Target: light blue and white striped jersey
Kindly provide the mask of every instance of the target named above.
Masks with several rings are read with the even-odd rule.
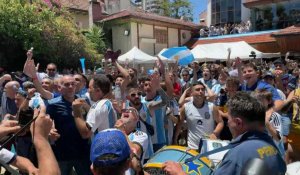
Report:
[[[164,106],[160,108],[155,110],[152,112],[150,111],[152,118],[152,123],[151,123],[154,128],[154,134],[151,138],[153,144],[167,144],[167,138],[165,133],[164,122],[166,115],[166,106]],[[145,97],[142,97],[142,103],[144,103],[147,105],[152,101],[159,101],[161,100],[161,96],[159,95],[157,95],[154,99],[150,101],[146,101]],[[147,115],[149,115],[148,113]]]
[[[117,119],[117,114],[113,107],[113,106],[110,100],[106,99],[103,99],[99,101],[92,105],[87,115],[87,117],[86,122],[91,126],[92,130],[92,132],[99,131],[97,132],[104,130],[104,129],[113,128]]]
[[[149,134],[145,125],[142,121],[139,120],[137,124],[136,130],[139,131],[143,131],[141,132],[147,133],[148,139],[148,143],[147,141],[148,147],[147,145],[147,150],[144,150],[145,154],[144,158],[147,159],[148,159],[154,154],[152,142],[150,138],[151,138],[151,135]],[[152,120],[149,109],[148,108],[145,103],[142,103],[142,107],[138,110],[140,117],[147,123],[151,125]],[[130,102],[127,100],[126,99],[125,106],[126,109],[130,107]]]

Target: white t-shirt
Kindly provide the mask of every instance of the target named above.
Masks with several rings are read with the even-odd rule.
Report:
[[[145,162],[144,161],[146,151],[148,148],[149,138],[148,140],[148,135],[144,132],[136,130],[136,131],[129,134],[128,137],[131,142],[139,144],[142,147],[143,151],[143,155],[141,159],[141,163]],[[124,173],[127,175],[134,175],[134,171],[131,168],[129,169]]]
[[[113,106],[110,100],[107,99],[103,99],[99,101],[92,105],[87,115],[87,117],[86,122],[90,125],[92,132],[98,131],[98,132],[109,128],[113,128],[115,123],[117,119],[117,114],[113,107]]]
[[[193,103],[193,101],[190,102],[186,103],[185,102],[184,106],[186,118],[188,129],[188,134],[187,139],[189,148],[197,150],[199,146],[200,139],[205,137],[211,134],[214,130],[215,126],[215,122],[213,116],[213,103],[207,102],[205,102],[204,106],[201,108],[196,108]]]

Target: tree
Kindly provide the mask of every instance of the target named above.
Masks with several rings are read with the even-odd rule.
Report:
[[[191,3],[188,1],[190,0],[163,0],[160,5],[161,9],[162,9],[163,13],[164,16],[168,16],[174,18],[179,19],[182,17],[183,17],[189,20],[189,21],[193,21],[193,16],[192,12]]]
[[[77,27],[71,14],[66,10],[54,4],[51,8],[43,2],[39,0],[34,1],[31,5],[28,0],[0,0],[0,65],[5,66],[10,70],[21,70],[26,58],[26,51],[32,47],[34,47],[35,59],[42,65],[51,62],[56,63],[60,68],[65,67],[75,67],[79,65],[79,58],[85,57],[88,63],[94,62],[100,55],[95,48],[95,44],[86,38]]]
[[[96,49],[98,53],[102,53],[105,52],[106,48],[106,45],[104,39],[104,35],[103,28],[99,27],[95,25],[86,32],[85,33],[86,38],[91,42],[93,43],[94,50],[95,49]]]

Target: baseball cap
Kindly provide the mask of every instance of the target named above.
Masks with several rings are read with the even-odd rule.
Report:
[[[275,77],[271,71],[266,71],[263,75],[262,77],[264,78],[269,77],[274,78]]]
[[[90,155],[90,159],[94,166],[110,166],[115,165],[129,158],[130,156],[130,148],[128,144],[127,140],[125,136],[120,130],[114,129],[108,129],[100,132],[95,136],[92,142]]]

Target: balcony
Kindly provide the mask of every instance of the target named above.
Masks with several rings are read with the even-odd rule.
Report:
[[[268,4],[282,2],[287,1],[289,0],[245,0],[243,4],[244,4],[245,7],[250,8],[257,6],[266,5]]]

